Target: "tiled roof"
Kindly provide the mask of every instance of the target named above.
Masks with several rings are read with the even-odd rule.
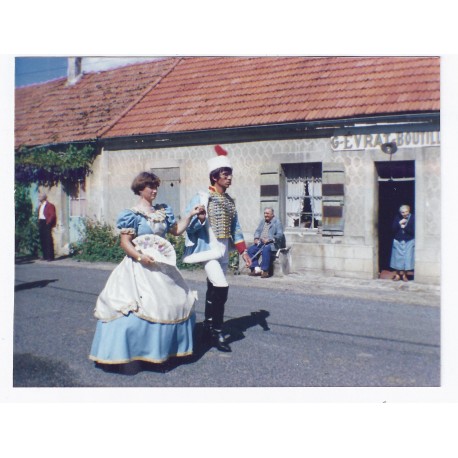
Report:
[[[152,133],[189,131],[303,121],[334,119],[381,114],[438,111],[440,107],[440,59],[416,57],[319,57],[315,58],[293,57],[244,57],[240,58],[224,57],[202,57],[198,58],[183,58],[177,65],[174,70],[110,129],[105,133],[104,137],[113,137]]]
[[[155,85],[162,75],[166,74],[178,60],[171,58],[140,64],[131,65],[108,71],[84,74],[78,82],[68,86],[66,77],[46,83],[17,88],[15,92],[15,148],[23,145],[30,146],[90,140],[98,137],[147,91]]]
[[[174,58],[127,66],[119,69],[84,75],[80,81],[72,86],[67,86],[64,80],[16,89],[16,146],[56,143],[114,137],[262,125],[291,122],[335,119],[359,116],[440,111],[440,59],[431,57],[187,57],[182,59]]]

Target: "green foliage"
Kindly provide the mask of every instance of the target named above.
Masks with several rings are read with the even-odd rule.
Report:
[[[239,265],[240,259],[239,254],[237,251],[233,251],[229,253],[229,266],[228,266],[231,270],[236,271],[239,269]]]
[[[37,218],[36,212],[33,211],[33,207],[30,195],[30,191],[29,187],[16,182],[15,187],[15,253],[22,255],[30,255],[37,256],[38,254],[40,245]]]
[[[93,262],[120,262],[126,254],[120,246],[120,236],[115,233],[113,227],[107,224],[92,220],[85,219],[81,242],[72,244],[70,248],[71,254],[77,259]]]
[[[87,144],[79,149],[74,145],[69,145],[65,151],[57,151],[45,147],[27,148],[21,148],[15,155],[15,181],[26,185],[35,183],[41,186],[51,187],[61,183],[69,194],[72,194],[79,180],[83,179],[91,173],[91,167],[96,155],[96,149],[92,146]]]
[[[84,223],[81,242],[77,243],[71,245],[70,250],[73,256],[77,259],[93,262],[111,262],[118,263],[124,258],[125,253],[120,246],[120,236],[116,234],[114,228],[108,224],[88,219],[86,219]],[[185,264],[181,261],[183,254],[185,245],[183,236],[176,237],[168,233],[166,237],[174,247],[177,257],[177,267],[180,269],[186,269],[190,270],[200,268],[199,265],[191,264]]]

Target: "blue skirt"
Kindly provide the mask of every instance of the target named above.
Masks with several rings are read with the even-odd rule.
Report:
[[[154,323],[137,317],[132,312],[127,315],[108,322],[98,321],[89,357],[93,361],[105,364],[121,364],[139,360],[156,363],[162,363],[171,357],[191,355],[193,350],[193,331],[195,323],[195,313],[191,314],[188,320],[173,324]]]
[[[414,239],[407,241],[399,241],[394,238],[393,243],[390,263],[390,267],[393,269],[403,271],[409,271],[414,270],[414,257],[415,241]]]

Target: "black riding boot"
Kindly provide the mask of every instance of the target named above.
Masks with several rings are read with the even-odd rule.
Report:
[[[228,287],[213,287],[212,306],[213,310],[212,331],[212,341],[214,346],[220,351],[226,352],[230,352],[231,350],[230,346],[226,342],[222,331],[222,327],[224,318],[224,310],[228,295]]]
[[[202,339],[205,341],[209,341],[212,339],[213,321],[213,297],[214,287],[212,283],[207,279],[207,288],[205,306],[205,318],[203,324],[203,330]]]

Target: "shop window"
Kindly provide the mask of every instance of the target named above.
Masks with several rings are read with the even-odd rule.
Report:
[[[300,228],[312,230],[318,230],[322,225],[322,167],[321,163],[296,163],[292,164],[282,164],[284,178],[285,214],[285,228]]]

